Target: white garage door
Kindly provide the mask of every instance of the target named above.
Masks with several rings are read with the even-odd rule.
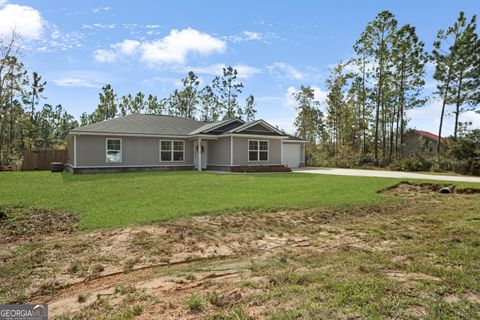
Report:
[[[283,164],[284,164],[291,168],[295,168],[299,167],[300,163],[300,145],[298,144],[283,144]]]

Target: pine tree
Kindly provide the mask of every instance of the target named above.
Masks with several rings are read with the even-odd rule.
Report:
[[[184,87],[180,94],[182,99],[182,103],[183,109],[181,113],[184,116],[188,118],[195,118],[195,116],[199,102],[199,92],[198,87],[200,83],[197,77],[193,71],[190,71],[187,75],[182,81]]]
[[[225,119],[235,118],[240,108],[238,101],[238,95],[242,93],[243,84],[237,79],[238,71],[230,66],[223,69],[223,75],[215,77],[212,83],[213,90],[219,93],[218,94],[222,107],[224,110],[223,114]]]
[[[395,36],[394,44],[392,50],[392,60],[394,71],[394,75],[392,79],[394,87],[394,100],[396,108],[392,120],[396,122],[395,137],[395,150],[398,145],[400,149],[400,154],[403,158],[404,147],[405,115],[406,110],[418,107],[424,104],[425,100],[420,97],[425,83],[424,79],[425,73],[424,67],[427,59],[427,56],[424,50],[424,43],[417,38],[415,28],[409,25],[405,25],[399,29]],[[393,131],[392,129],[391,141],[393,146]],[[394,148],[390,148],[392,153]]]
[[[256,103],[255,99],[253,95],[249,95],[246,99],[246,102],[245,107],[243,111],[243,114],[246,121],[253,121],[255,118],[255,113],[258,111],[255,109]]]
[[[466,27],[463,33],[459,36],[457,54],[457,60],[453,67],[454,71],[452,77],[452,90],[453,102],[455,105],[455,116],[454,139],[456,140],[458,135],[459,121],[459,117],[462,112],[473,109],[479,103],[475,99],[476,94],[478,94],[480,85],[480,43],[476,29],[476,16],[474,15]]]
[[[442,98],[442,104],[437,145],[437,154],[440,154],[442,133],[444,117],[447,106],[455,101],[455,92],[462,94],[462,78],[461,74],[469,64],[465,59],[469,60],[469,58],[464,56],[469,50],[466,50],[464,46],[464,39],[469,37],[468,34],[469,33],[466,18],[464,13],[460,12],[459,16],[454,24],[446,30],[439,30],[432,52],[432,59],[436,65],[434,79],[438,82],[436,94]],[[454,88],[454,81],[457,80],[457,92]],[[471,21],[475,24],[475,16]]]
[[[385,132],[384,127],[385,119],[380,119],[380,117],[385,115],[386,101],[386,79],[388,75],[390,64],[390,60],[392,45],[396,32],[397,23],[393,14],[387,11],[383,11],[371,22],[367,26],[357,43],[356,49],[359,54],[365,54],[371,58],[375,66],[375,72],[372,76],[375,81],[375,86],[373,99],[375,106],[374,144],[374,153],[375,163],[379,162],[378,152],[379,150],[379,135],[381,130]],[[382,128],[379,127],[382,123]]]

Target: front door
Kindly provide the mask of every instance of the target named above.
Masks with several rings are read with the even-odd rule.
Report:
[[[206,170],[207,166],[207,147],[208,145],[206,140],[202,140],[201,143],[201,168]],[[198,169],[199,159],[198,152],[199,154],[198,144],[198,140],[194,140],[194,158],[195,168]]]

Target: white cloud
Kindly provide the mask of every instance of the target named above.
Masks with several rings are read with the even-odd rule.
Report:
[[[7,4],[0,9],[0,36],[8,36],[14,31],[27,40],[37,40],[41,38],[46,22],[38,11],[32,7],[14,4]]]
[[[53,83],[58,86],[63,87],[72,87],[95,88],[101,88],[104,84],[113,80],[111,76],[96,71],[86,70],[71,70],[63,72],[55,73],[48,76],[53,79]]]
[[[148,29],[155,29],[160,27],[160,25],[146,25],[145,27]]]
[[[236,43],[244,42],[249,41],[255,41],[268,42],[269,39],[275,38],[275,34],[270,32],[268,33],[263,33],[251,31],[246,31],[246,30],[239,34],[226,36],[222,37],[223,39]]]
[[[115,52],[103,49],[99,49],[94,51],[94,57],[96,61],[103,63],[108,63],[112,62],[116,60],[118,56],[117,55]]]
[[[226,49],[226,44],[221,40],[210,35],[191,28],[179,30],[175,29],[170,31],[170,34],[161,39],[140,42],[135,40],[126,39],[122,42],[110,45],[111,49],[99,49],[94,52],[95,59],[100,62],[111,62],[122,56],[128,56],[138,52],[141,61],[153,66],[164,64],[184,64],[188,56],[193,53],[204,55],[209,55],[215,53],[223,53]]]
[[[203,55],[207,55],[215,53],[223,53],[226,49],[226,44],[221,40],[206,33],[203,33],[191,28],[181,30],[173,29],[167,36],[162,39],[149,42],[144,42],[141,46],[142,51],[141,60],[150,64],[161,64],[176,63],[181,64],[185,63],[187,56],[191,53],[198,53]]]
[[[0,7],[1,7],[8,2],[6,1],[8,0],[0,0]]]
[[[102,86],[85,79],[77,78],[64,78],[62,79],[54,79],[53,81],[57,86],[64,87],[81,87],[94,88],[98,88]]]
[[[83,24],[82,27],[84,29],[97,29],[102,30],[109,29],[113,29],[115,28],[115,24],[109,24],[95,23],[93,24]]]
[[[105,12],[110,10],[111,8],[107,6],[103,7],[98,7],[93,9],[92,12],[97,14],[100,13]]]
[[[277,78],[283,80],[294,80],[299,81],[304,79],[305,75],[290,65],[282,62],[276,62],[271,65],[267,66],[267,69]]]
[[[125,40],[119,43],[112,45],[113,46],[111,47],[116,49],[121,53],[125,55],[130,55],[134,54],[140,45],[141,44],[140,42],[135,40],[125,39]]]
[[[224,64],[214,64],[212,65],[196,67],[190,67],[184,68],[184,72],[192,71],[198,74],[202,74],[215,76],[223,74],[223,69],[227,66]],[[243,64],[239,64],[231,66],[238,71],[238,78],[247,78],[253,75],[257,74],[261,72],[261,70],[257,68]]]

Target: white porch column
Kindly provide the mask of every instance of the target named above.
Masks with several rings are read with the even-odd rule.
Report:
[[[231,136],[230,143],[230,166],[233,166],[233,136]]]
[[[74,147],[73,145],[74,149],[74,156],[73,163],[74,161],[73,166],[76,167],[77,165],[77,137],[75,133],[73,137]]]
[[[198,151],[198,171],[201,172],[202,170],[201,152],[201,138],[198,138],[197,153]]]

